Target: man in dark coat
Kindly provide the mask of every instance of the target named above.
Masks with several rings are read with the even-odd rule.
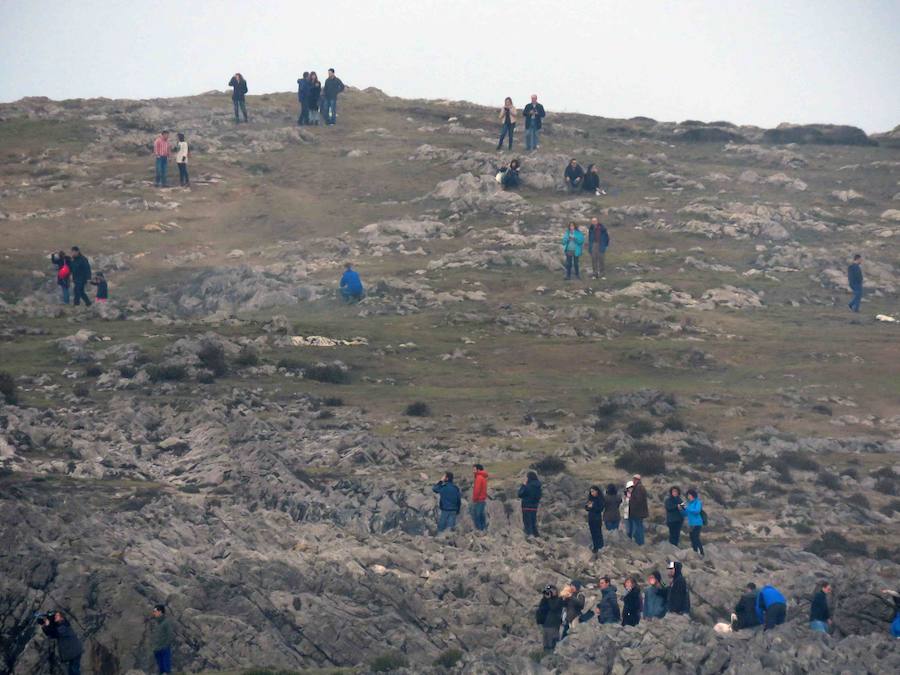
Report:
[[[298,125],[307,125],[309,122],[309,112],[307,106],[307,99],[310,87],[308,79],[309,75],[308,71],[305,71],[300,79],[297,80],[298,88],[298,99],[300,106],[300,112],[298,118]]]
[[[323,91],[325,99],[325,117],[327,125],[334,125],[336,122],[337,99],[339,94],[345,90],[345,84],[336,76],[333,68],[329,68],[327,77],[323,86]]]
[[[611,584],[609,576],[603,576],[598,583],[598,587],[601,592],[601,599],[594,611],[598,618],[599,623],[604,624],[618,624],[621,619],[621,615],[616,594],[617,588]]]
[[[682,572],[682,563],[677,561],[670,561],[668,564],[668,573],[671,580],[669,590],[667,602],[668,612],[678,614],[690,614],[690,599],[689,590]]]
[[[247,123],[248,119],[245,96],[248,92],[248,87],[247,82],[241,73],[236,73],[229,81],[228,86],[232,87],[232,96],[235,120],[236,124],[240,122],[239,111],[243,113],[244,122]]]
[[[644,537],[644,519],[649,518],[649,509],[647,492],[643,485],[639,474],[633,475],[633,488],[629,504],[629,517],[632,527],[632,538],[637,545],[643,545],[645,540]]]
[[[67,620],[63,617],[62,613],[57,611],[49,618],[44,618],[41,622],[43,634],[57,641],[59,659],[65,667],[68,675],[80,675],[81,659],[83,648],[81,642]]]
[[[85,306],[90,306],[91,302],[85,292],[85,287],[90,281],[92,277],[92,272],[90,264],[88,260],[81,252],[78,246],[71,247],[71,262],[70,264],[71,274],[74,286],[74,305],[78,306],[83,299]]]
[[[531,102],[524,107],[523,111],[523,115],[525,119],[525,130],[526,150],[531,151],[536,150],[539,145],[539,133],[542,127],[542,121],[546,114],[543,106],[538,101],[537,95],[531,95]]]
[[[760,625],[755,609],[757,592],[755,583],[747,583],[746,591],[741,597],[734,609],[734,617],[732,623],[732,629],[736,631],[742,629],[755,627]]]
[[[538,625],[542,626],[542,641],[544,651],[548,652],[553,651],[560,638],[560,629],[563,619],[564,601],[559,595],[556,586],[549,585],[543,590],[542,598],[536,612],[536,618]]]
[[[453,482],[453,472],[446,472],[440,481],[435,484],[432,488],[434,493],[439,494],[439,504],[440,514],[438,522],[438,534],[448,528],[455,529],[456,520],[461,508],[461,497],[459,489]]]
[[[855,313],[859,312],[861,300],[863,295],[863,275],[861,267],[862,257],[859,253],[853,256],[853,261],[848,267],[848,285],[853,293],[853,297],[848,306]]]
[[[584,170],[574,157],[564,171],[564,177],[566,185],[570,192],[574,192],[580,190],[582,182],[584,178]]]
[[[529,471],[525,480],[518,490],[518,494],[521,504],[524,531],[526,536],[539,536],[537,525],[537,514],[540,501],[542,497],[542,486],[535,471]]]

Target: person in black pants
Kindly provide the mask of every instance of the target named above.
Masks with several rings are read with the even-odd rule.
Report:
[[[52,639],[56,640],[60,662],[65,666],[67,675],[80,675],[83,647],[81,642],[69,623],[63,616],[61,612],[57,611],[46,614],[40,621],[43,633]]]
[[[529,471],[525,480],[518,490],[518,496],[521,501],[521,505],[524,531],[526,536],[539,537],[537,525],[537,514],[539,505],[542,495],[542,487],[537,475],[534,471]]]
[[[232,96],[235,120],[236,124],[240,122],[239,111],[243,113],[244,122],[247,123],[248,119],[245,98],[248,91],[248,85],[241,73],[235,73],[233,77],[229,80],[228,86],[233,87]]]
[[[680,488],[676,486],[671,486],[669,495],[664,502],[666,514],[666,521],[669,531],[669,543],[675,546],[679,545],[681,529],[682,529],[684,517],[681,507],[683,503]]]
[[[624,580],[624,586],[626,593],[622,602],[622,612],[621,625],[626,626],[636,626],[639,624],[641,615],[641,594],[640,587],[632,577],[629,577]]]
[[[511,150],[513,143],[513,131],[516,124],[516,110],[510,97],[506,97],[503,108],[500,111],[498,117],[502,124],[500,137],[498,143],[497,150],[501,149],[503,144],[504,138],[508,136],[508,149]]]
[[[78,246],[71,247],[71,262],[70,266],[74,287],[74,305],[79,305],[82,299],[88,308],[92,303],[85,292],[85,287],[90,281],[92,277],[92,272],[89,261],[80,251]]]
[[[604,504],[604,499],[598,486],[591,486],[585,508],[587,512],[587,519],[592,541],[592,551],[595,556],[604,545],[604,541],[602,531],[602,519]]]

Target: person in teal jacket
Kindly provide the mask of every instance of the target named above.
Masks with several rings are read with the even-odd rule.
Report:
[[[575,277],[580,280],[579,259],[582,254],[584,239],[584,235],[579,229],[576,222],[570,223],[566,232],[563,237],[562,244],[564,249],[565,257],[566,280],[570,280],[574,266]]]
[[[701,535],[703,524],[703,504],[696,489],[689,489],[686,494],[687,500],[683,507],[687,518],[688,524],[691,528],[690,533],[690,538],[692,549],[702,557],[704,556],[704,551],[701,539]]]

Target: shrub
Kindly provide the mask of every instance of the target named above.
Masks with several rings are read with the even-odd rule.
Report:
[[[227,372],[227,367],[224,350],[220,345],[210,342],[205,342],[202,346],[197,355],[203,366],[212,372],[215,377],[223,377]]]
[[[306,362],[290,357],[286,357],[279,360],[276,365],[280,368],[293,372],[298,372],[306,369],[310,366]]]
[[[215,378],[214,374],[210,370],[202,369],[197,372],[196,381],[201,384],[212,384],[215,382]]]
[[[835,531],[826,531],[819,539],[815,540],[808,545],[805,550],[820,556],[836,553],[853,556],[868,556],[868,547],[862,542],[850,541],[839,532]]]
[[[610,401],[601,403],[597,408],[596,413],[597,416],[603,418],[610,418],[616,416],[620,409],[618,404]]]
[[[849,477],[855,480],[858,480],[859,474],[857,470],[853,467],[849,467],[841,471],[840,475]]]
[[[802,535],[808,535],[813,533],[813,529],[809,525],[805,523],[797,523],[793,526],[796,532]]]
[[[146,369],[152,382],[171,381],[183,381],[187,376],[187,369],[184,365],[176,364],[153,364]]]
[[[892,467],[885,466],[878,469],[870,473],[870,476],[874,478],[898,478]]]
[[[16,383],[12,375],[7,372],[0,372],[0,394],[7,404],[14,405],[18,404],[18,392]]]
[[[666,419],[663,423],[663,429],[668,431],[681,432],[685,431],[686,427],[685,423],[680,417],[673,416]]]
[[[666,460],[660,447],[651,443],[638,443],[631,449],[621,454],[614,462],[615,467],[629,472],[650,475],[665,473],[666,469]]]
[[[892,478],[879,478],[876,482],[874,489],[883,494],[891,496],[896,496],[898,492],[898,481]]]
[[[828,471],[820,471],[817,476],[816,482],[818,484],[835,491],[839,490],[841,486],[840,479],[832,473]]]
[[[448,649],[440,654],[434,661],[434,665],[439,667],[450,668],[454,667],[462,658],[463,654],[461,650],[457,649]]]
[[[306,368],[304,372],[304,377],[319,382],[337,384],[346,384],[350,382],[350,378],[349,374],[346,370],[335,364],[318,364]]]
[[[394,652],[380,655],[372,660],[369,665],[372,671],[377,673],[382,672],[388,672],[408,667],[408,659],[401,653]]]
[[[788,451],[780,454],[779,459],[790,468],[798,470],[815,472],[819,470],[820,466],[816,460],[806,454],[799,451]]]
[[[896,512],[900,512],[900,501],[894,499],[891,503],[886,504],[879,508],[879,512],[886,516],[890,517]]]
[[[83,398],[87,398],[90,394],[90,388],[86,384],[82,383],[76,383],[73,388],[73,392],[76,397]]]
[[[342,398],[338,397],[327,397],[323,399],[322,404],[329,407],[340,407],[344,405]]]
[[[431,415],[430,407],[425,402],[418,401],[408,405],[405,410],[405,416],[422,417],[426,417]]]
[[[541,459],[531,464],[529,468],[536,471],[540,474],[552,475],[561,473],[566,470],[566,462],[561,458],[554,456],[546,456]]]
[[[85,377],[98,377],[102,374],[103,370],[100,364],[94,364],[90,365],[86,367],[85,372]]]
[[[256,348],[244,346],[235,359],[235,363],[239,366],[244,367],[251,367],[259,365],[259,356]]]
[[[332,411],[327,409],[323,409],[318,412],[315,419],[330,419],[335,417],[335,413]]]
[[[740,456],[736,451],[730,450],[719,450],[709,445],[701,443],[692,443],[680,449],[680,453],[687,462],[694,465],[704,465],[710,468],[721,468],[730,463],[736,463],[740,461]]]
[[[649,420],[642,419],[638,419],[629,423],[626,428],[626,432],[633,438],[640,438],[652,434],[655,429],[653,425]]]
[[[868,499],[864,494],[860,493],[852,493],[846,497],[847,503],[866,509],[870,509],[871,507],[870,501]]]
[[[137,371],[135,367],[127,365],[122,365],[124,366],[120,366],[119,371],[121,377],[127,379],[131,379],[136,375]]]

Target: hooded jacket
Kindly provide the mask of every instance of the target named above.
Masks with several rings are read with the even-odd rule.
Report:
[[[828,622],[831,616],[831,615],[828,603],[827,594],[821,590],[814,594],[810,609],[810,622],[815,621]]]
[[[667,606],[669,612],[677,614],[689,614],[690,610],[690,599],[689,590],[685,579],[682,573],[682,562],[674,562],[674,576],[668,591]]]
[[[61,623],[52,622],[46,626],[42,626],[43,632],[49,637],[56,640],[59,654],[60,661],[67,662],[76,660],[82,655],[83,651],[82,644],[67,620],[64,619]]]
[[[461,497],[459,489],[456,485],[451,482],[444,482],[442,481],[435,484],[432,489],[434,493],[439,494],[439,507],[441,511],[459,512],[461,508]]]
[[[619,623],[621,619],[620,611],[616,594],[617,588],[613,584],[601,591],[601,599],[597,606],[600,611],[598,616],[598,620],[600,624],[613,623]]]
[[[487,489],[488,473],[483,470],[475,470],[474,475],[474,479],[472,495],[472,503],[483,502],[487,501]]]
[[[667,596],[668,590],[661,582],[655,586],[646,586],[644,593],[644,597],[643,614],[644,618],[663,618],[667,612]]]
[[[765,622],[765,613],[768,608],[776,604],[786,604],[786,599],[774,586],[766,585],[757,594],[755,607],[757,617],[760,623]]]
[[[593,172],[590,167],[585,175],[582,185],[582,191],[594,191],[599,189],[600,185],[600,179],[598,174]]]
[[[346,269],[342,275],[340,282],[340,288],[345,289],[352,294],[359,294],[363,293],[363,286],[358,272],[352,269]]]
[[[525,485],[521,485],[518,490],[518,496],[521,501],[521,505],[522,509],[537,510],[542,496],[542,489],[541,482],[537,479],[530,479]]]
[[[629,504],[629,519],[645,519],[649,517],[648,496],[645,488],[642,483],[637,483],[633,488]]]
[[[735,607],[734,612],[737,618],[736,624],[734,627],[735,630],[754,627],[760,625],[755,609],[757,592],[753,591],[743,594]]]
[[[626,594],[623,599],[622,610],[622,625],[636,626],[640,623],[641,609],[641,595],[640,590],[635,584]]]
[[[562,618],[564,606],[564,600],[558,596],[550,598],[542,597],[537,611],[537,615],[543,618],[542,624],[544,627],[559,628],[562,624]]]
[[[701,499],[698,497],[687,501],[684,509],[688,523],[691,527],[703,526],[702,517],[703,504]]]
[[[681,501],[681,497],[674,497],[670,495],[664,500],[664,505],[666,512],[666,524],[677,524],[682,522],[684,518],[684,515],[679,507]]]

